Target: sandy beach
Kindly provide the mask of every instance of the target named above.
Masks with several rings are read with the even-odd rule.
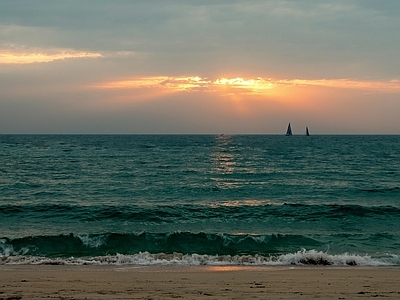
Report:
[[[396,267],[389,268],[349,267],[233,267],[213,266],[187,267],[173,266],[142,267],[132,266],[64,266],[28,265],[21,266],[1,265],[0,270],[0,299],[180,299],[312,299],[316,298],[325,299],[354,299],[380,297],[387,299],[400,299],[400,268]]]

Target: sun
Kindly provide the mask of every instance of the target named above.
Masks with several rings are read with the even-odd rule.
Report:
[[[265,79],[259,77],[255,79],[245,79],[241,77],[237,77],[235,78],[220,78],[216,79],[213,83],[216,87],[229,87],[240,90],[245,91],[249,93],[259,94],[263,94],[269,90],[270,90],[277,86],[271,81],[273,80]]]

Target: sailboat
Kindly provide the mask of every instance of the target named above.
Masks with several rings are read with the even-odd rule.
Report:
[[[286,136],[292,136],[292,132],[290,122],[288,125],[287,131],[285,135]]]
[[[310,136],[309,130],[307,126],[306,129],[306,136]]]

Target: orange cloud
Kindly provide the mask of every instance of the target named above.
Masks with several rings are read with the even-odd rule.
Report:
[[[55,60],[59,60],[73,58],[93,58],[102,57],[101,53],[84,52],[67,49],[54,49],[56,50],[46,51],[37,50],[27,51],[14,51],[0,50],[0,64],[22,64],[41,63],[50,62]]]
[[[213,80],[208,78],[203,78],[198,76],[178,77],[157,76],[153,77],[147,77],[116,81],[101,83],[92,87],[103,89],[136,89],[153,88],[166,89],[174,91],[188,91],[186,92],[201,91],[207,92],[214,91],[218,91],[222,89],[225,89],[231,92],[247,93],[262,94],[267,90],[272,89],[275,85],[271,80],[259,78],[253,79],[244,79],[240,77],[234,78],[218,78]]]
[[[271,79],[264,79],[259,77],[255,79],[246,79],[239,77],[235,78],[219,78],[214,81],[213,84],[216,87],[226,87],[230,88],[239,89],[243,92],[243,91],[247,91],[248,93],[257,94],[263,94],[272,89],[278,85]]]
[[[95,86],[96,88],[107,89],[127,89],[150,88],[158,88],[169,89],[179,91],[191,91],[206,87],[208,87],[209,83],[210,83],[207,79],[203,79],[197,76],[193,77],[176,77],[158,76],[153,77],[148,77],[138,78],[126,80],[116,81],[103,83]]]
[[[386,81],[367,81],[347,79],[318,79],[314,80],[302,79],[283,79],[263,78],[259,77],[255,78],[244,78],[240,77],[228,78],[220,78],[212,79],[205,77],[194,76],[182,77],[155,76],[151,77],[145,77],[122,80],[118,81],[105,82],[91,87],[102,89],[159,89],[171,92],[179,92],[183,91],[190,92],[198,91],[207,92],[221,92],[227,95],[282,95],[295,88],[311,86],[316,87],[334,88],[341,89],[353,89],[370,91],[391,92],[400,92],[400,83],[398,80]]]
[[[400,91],[400,84],[399,80],[383,81],[367,81],[348,79],[328,79],[308,80],[294,79],[292,80],[279,80],[279,84],[280,83],[284,85],[299,86],[315,86],[335,88],[350,89],[380,90],[383,91]]]

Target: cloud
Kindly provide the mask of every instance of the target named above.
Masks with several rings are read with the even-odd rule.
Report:
[[[20,51],[1,50],[0,48],[0,64],[21,64],[42,63],[51,62],[51,61],[67,59],[76,58],[98,58],[103,56],[99,53],[86,52],[69,49],[40,49]]]
[[[211,79],[206,77],[192,76],[173,77],[167,76],[155,76],[153,77],[145,77],[106,82],[91,86],[92,88],[101,89],[165,89],[178,92],[184,91],[191,92],[195,91],[212,92],[218,91],[224,88],[228,93],[249,94],[268,94],[273,89],[292,87],[321,87],[343,89],[363,90],[368,91],[393,92],[400,93],[400,82],[396,79],[389,81],[367,81],[351,79],[283,79],[263,78],[259,77],[255,78],[245,78],[241,77],[227,78],[217,78]]]
[[[38,0],[33,7],[29,1],[19,1],[20,6],[7,1],[0,12],[0,37],[2,41],[46,49],[53,48],[87,49],[91,52],[98,53],[128,51],[142,54],[141,69],[147,72],[185,74],[223,73],[229,71],[242,71],[263,76],[290,77],[336,78],[369,76],[392,78],[398,75],[397,51],[400,42],[394,34],[400,30],[398,18],[393,18],[390,8],[373,2],[356,1],[352,2],[340,0],[329,4],[306,0],[300,1],[200,1],[120,1],[111,3],[102,0],[86,1],[51,2]]]

